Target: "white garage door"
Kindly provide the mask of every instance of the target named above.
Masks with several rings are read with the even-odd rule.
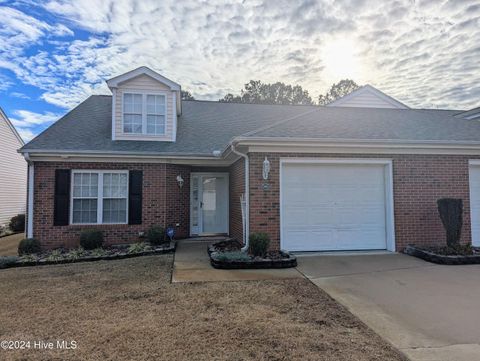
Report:
[[[386,215],[385,164],[303,163],[287,163],[282,163],[281,196],[282,211],[281,220],[281,245],[283,249],[294,251],[360,250],[387,249]]]
[[[471,222],[472,244],[475,246],[480,246],[480,165],[470,165],[470,198],[471,218]]]

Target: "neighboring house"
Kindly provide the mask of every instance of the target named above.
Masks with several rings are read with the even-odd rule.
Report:
[[[177,238],[199,235],[226,234],[239,239],[252,232],[268,232],[273,247],[294,251],[351,250],[384,249],[397,252],[410,243],[425,245],[444,244],[445,233],[437,212],[437,199],[444,197],[462,198],[464,202],[464,223],[462,241],[480,245],[480,117],[480,110],[462,111],[412,109],[370,86],[365,86],[326,107],[241,104],[204,101],[180,101],[180,86],[146,67],[142,67],[107,81],[113,96],[91,96],[20,150],[30,161],[29,198],[33,201],[29,210],[28,235],[37,238],[47,247],[77,245],[81,230],[92,227],[103,230],[107,243],[132,242],[153,224],[176,226]],[[242,194],[246,203],[243,211],[240,201]]]
[[[2,109],[0,107],[0,226],[8,224],[11,218],[16,215],[25,213],[27,186],[27,164],[21,154],[16,151],[25,144],[22,139]]]

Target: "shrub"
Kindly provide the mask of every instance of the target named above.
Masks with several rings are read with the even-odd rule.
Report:
[[[0,256],[0,269],[9,267],[9,266],[14,264],[17,262],[18,258],[19,257],[13,256]]]
[[[437,200],[438,209],[441,220],[446,231],[446,238],[447,246],[451,247],[455,247],[459,246],[462,225],[463,221],[463,203],[461,199],[444,198]]]
[[[149,249],[149,246],[144,242],[140,242],[138,243],[134,243],[130,245],[127,251],[128,254],[142,253]]]
[[[103,248],[96,248],[92,250],[90,254],[95,257],[102,257],[108,254],[107,253]]]
[[[252,233],[249,238],[250,249],[250,253],[255,256],[258,257],[265,257],[266,254],[270,244],[270,240],[268,235],[265,233]]]
[[[11,218],[9,225],[9,228],[14,232],[24,232],[25,230],[25,214],[19,214]]]
[[[99,230],[91,229],[89,230],[85,230],[81,232],[80,239],[80,245],[86,250],[92,250],[97,248],[101,248],[103,244],[103,232]]]
[[[21,256],[27,254],[33,254],[41,252],[41,245],[39,241],[35,239],[31,238],[28,238],[21,240],[18,246],[18,255]]]
[[[146,237],[149,242],[153,245],[157,245],[161,244],[165,242],[165,229],[162,227],[157,225],[153,225],[155,226],[150,227],[146,234]]]
[[[71,260],[77,260],[81,258],[85,255],[85,252],[83,248],[82,247],[78,247],[78,248],[70,250],[66,255],[67,258]]]
[[[53,250],[47,258],[47,261],[54,262],[58,262],[64,259],[64,257],[61,251],[62,250],[55,249],[57,250]]]
[[[246,261],[251,260],[250,256],[244,252],[240,251],[233,251],[231,252],[219,252],[215,254],[214,258],[215,258],[220,261]]]

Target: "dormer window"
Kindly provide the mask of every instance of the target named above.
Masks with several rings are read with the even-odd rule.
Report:
[[[160,135],[165,134],[165,95],[147,95],[147,134]]]
[[[181,114],[181,89],[180,85],[146,67],[141,67],[108,80],[107,83],[112,92],[112,141],[147,141],[176,142],[178,118]]]
[[[165,135],[166,115],[166,96],[162,94],[134,93],[123,93],[123,132],[127,134]]]
[[[138,94],[126,93],[124,96],[124,106],[123,127],[124,133],[143,134],[142,127],[142,117],[143,110],[142,99],[142,94]]]

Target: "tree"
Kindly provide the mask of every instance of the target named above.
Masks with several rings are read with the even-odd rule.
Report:
[[[437,200],[438,209],[441,220],[446,231],[446,240],[447,246],[453,248],[457,247],[460,243],[461,230],[463,222],[463,204],[462,199],[443,198]]]
[[[195,100],[195,99],[192,94],[188,91],[181,90],[181,100]]]
[[[308,92],[298,85],[293,86],[278,82],[271,84],[267,83],[263,83],[259,80],[250,80],[241,91],[241,95],[234,95],[230,93],[226,94],[223,98],[218,101],[223,102],[235,102],[261,104],[286,104],[309,105],[314,105],[313,101]]]
[[[332,85],[328,91],[324,95],[320,95],[318,99],[318,105],[326,105],[352,92],[360,87],[357,83],[350,79],[344,79],[337,83]]]

